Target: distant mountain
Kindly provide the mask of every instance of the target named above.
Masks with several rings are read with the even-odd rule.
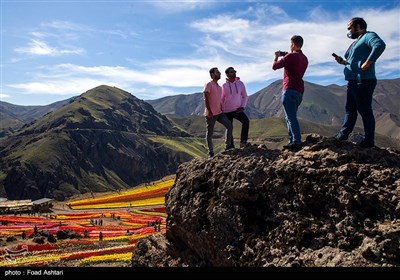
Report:
[[[340,125],[343,117],[346,94],[346,86],[331,85],[323,86],[307,82],[305,82],[305,92],[303,101],[298,112],[299,118],[312,122],[329,125]],[[400,139],[400,110],[398,105],[400,101],[400,78],[388,80],[378,80],[378,84],[375,90],[373,107],[375,112],[377,132],[381,134]],[[45,106],[20,106],[11,104],[4,102],[0,102],[0,138],[9,135],[25,124],[27,124],[41,116],[71,101],[69,99]],[[280,100],[282,80],[277,80],[265,88],[249,96],[249,100],[246,111],[251,119],[259,119],[267,117],[283,117],[283,110]],[[202,115],[204,111],[203,93],[193,93],[193,94],[169,96],[153,100],[146,100],[146,102],[152,105],[157,112],[175,117],[184,117],[194,115]],[[362,126],[361,122],[361,118],[359,118],[357,125]]]
[[[341,123],[342,115],[344,111],[344,107],[346,88],[335,85],[327,86],[323,86],[307,82],[305,82],[305,91],[302,103],[299,108],[298,117],[313,122],[324,124],[332,124],[337,125]],[[248,104],[251,113],[251,117],[255,118],[270,117],[280,117],[284,116],[283,107],[281,103],[281,89],[282,81],[279,80],[250,96]]]
[[[299,118],[316,123],[328,125],[341,125],[344,112],[347,86],[341,86],[335,85],[323,86],[315,84],[309,82],[305,82],[305,91],[303,100],[298,113]],[[400,78],[389,80],[379,80],[374,93],[374,100],[373,107],[375,114],[377,126],[377,132],[381,134],[396,138],[400,138],[400,101]],[[249,96],[248,104],[246,111],[251,119],[258,119],[268,117],[283,117],[284,113],[280,99],[281,95],[281,89],[282,79],[274,82],[265,88]],[[204,110],[204,102],[201,97],[200,93],[189,95],[182,95],[178,98],[174,96],[164,98],[155,100],[147,100],[159,112],[165,114],[172,114],[180,117],[192,115],[201,115]],[[361,125],[361,117],[357,125]]]
[[[29,123],[39,118],[47,113],[59,108],[68,103],[75,98],[75,97],[64,100],[56,102],[48,105],[40,106],[23,106],[11,104],[6,102],[0,101],[0,137],[8,135],[20,128],[24,125]]]
[[[178,129],[164,116],[156,112],[151,105],[118,88],[106,86],[99,86],[84,93],[67,104],[45,115],[13,134],[0,140],[0,194],[5,195],[10,199],[51,197],[61,200],[79,193],[117,190],[129,187],[174,173],[179,164],[194,157],[182,151],[177,151],[149,139],[149,137],[184,137],[190,135]]]
[[[203,93],[196,93],[192,94],[183,95],[185,94],[170,96],[153,100],[145,100],[150,104],[160,113],[166,115],[172,115],[176,116],[181,117],[192,115],[200,115],[204,113],[204,108]]]

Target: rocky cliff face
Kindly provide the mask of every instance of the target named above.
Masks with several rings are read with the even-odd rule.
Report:
[[[132,261],[133,266],[212,266],[216,267],[259,266],[400,266],[400,221],[400,155],[398,151],[376,148],[362,149],[349,142],[344,142],[315,135],[308,135],[303,150],[296,152],[270,150],[263,146],[249,145],[243,149],[236,149],[216,155],[212,160],[196,159],[180,165],[174,185],[166,195],[167,219],[167,235],[154,235],[137,243]]]

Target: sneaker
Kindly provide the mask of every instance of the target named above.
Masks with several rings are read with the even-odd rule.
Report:
[[[359,147],[364,148],[370,148],[375,147],[374,143],[363,140],[358,144]]]
[[[302,148],[302,144],[300,143],[290,143],[288,144],[283,146],[283,149],[290,150],[294,151],[299,150]]]
[[[214,157],[214,153],[210,153],[209,152],[208,157],[209,160],[213,158]]]
[[[247,144],[245,141],[244,143],[240,143],[240,148],[244,148]]]
[[[344,141],[348,140],[348,136],[346,136],[342,134],[339,134],[335,137],[337,140]]]

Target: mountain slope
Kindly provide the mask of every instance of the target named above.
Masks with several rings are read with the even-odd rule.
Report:
[[[176,131],[166,117],[156,112],[151,105],[133,96],[129,93],[120,89],[103,85],[90,90],[80,96],[75,98],[73,102],[55,111],[49,113],[36,121],[27,127],[22,129],[18,134],[25,134],[43,132],[52,129],[106,129],[131,132],[148,134],[167,135],[181,135],[181,132]]]
[[[171,137],[189,136],[188,134],[175,128],[166,117],[158,113],[147,103],[120,89],[106,86],[99,86],[82,94],[71,102],[26,126],[16,133],[0,141],[0,192],[11,199],[51,197],[58,199],[64,199],[74,194],[95,191],[117,190],[174,173],[179,163],[189,160],[193,156],[181,151],[174,151],[163,145],[148,139],[147,135]]]
[[[29,123],[41,117],[47,113],[59,108],[73,100],[73,98],[69,98],[69,99],[61,101],[56,102],[48,105],[42,106],[22,106],[11,104],[6,102],[0,101],[0,137],[8,135],[20,128],[24,125]]]
[[[160,113],[166,115],[173,115],[182,117],[192,115],[199,115],[204,113],[204,108],[203,93],[192,93],[194,94],[182,95],[184,94],[171,96],[153,100],[145,100],[150,104]]]

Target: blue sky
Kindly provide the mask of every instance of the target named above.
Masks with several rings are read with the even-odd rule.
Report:
[[[207,70],[215,66],[222,71],[229,66],[235,67],[238,75],[247,87],[248,95],[264,88],[274,81],[282,78],[282,70],[273,71],[271,67],[274,50],[288,50],[290,37],[296,33],[304,38],[303,51],[309,59],[309,65],[304,80],[323,85],[334,84],[345,85],[341,66],[335,63],[330,53],[343,54],[352,41],[346,37],[348,20],[355,16],[363,17],[368,24],[368,30],[376,32],[387,43],[387,48],[378,61],[376,66],[378,79],[400,78],[400,2],[380,0],[326,1],[188,1],[39,1],[1,0],[1,77],[0,100],[19,105],[44,105],[79,95],[92,88],[104,84],[121,88],[144,100],[155,99],[170,95],[189,94],[202,91],[204,85],[210,78]],[[222,74],[221,84],[226,77]]]

